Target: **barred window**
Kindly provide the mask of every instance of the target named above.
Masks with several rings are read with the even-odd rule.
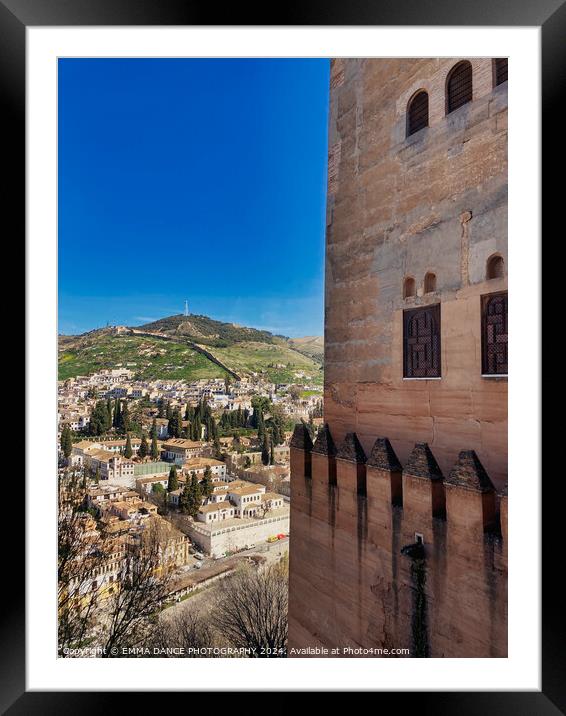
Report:
[[[493,60],[494,64],[494,87],[507,82],[508,77],[508,58],[497,58]]]
[[[468,61],[462,61],[453,67],[448,76],[447,83],[447,114],[472,101],[472,64]]]
[[[403,352],[404,378],[428,378],[441,377],[440,328],[440,304],[433,305],[404,311],[403,318]]]
[[[428,126],[428,106],[429,104],[427,92],[421,90],[415,94],[409,103],[407,113],[407,137]]]
[[[507,375],[508,369],[508,361],[507,292],[482,296],[482,375]]]

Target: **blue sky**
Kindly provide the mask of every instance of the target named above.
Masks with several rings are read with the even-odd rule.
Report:
[[[59,64],[59,332],[76,333],[111,324],[134,325],[183,311],[185,297],[191,312],[293,336],[323,334],[323,287],[329,61],[324,59],[214,59],[60,59]]]

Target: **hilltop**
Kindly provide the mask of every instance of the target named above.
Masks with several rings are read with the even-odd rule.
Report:
[[[318,337],[291,339],[265,331],[215,320],[205,316],[175,315],[136,327],[121,326],[99,329],[75,336],[59,336],[59,380],[79,375],[86,375],[104,369],[128,367],[141,379],[177,379],[192,380],[215,377],[260,375],[274,382],[322,383],[322,339]]]
[[[161,319],[137,327],[137,329],[166,334],[172,336],[183,336],[201,344],[216,347],[227,347],[234,344],[249,341],[265,343],[273,343],[287,340],[285,336],[277,336],[267,331],[241,326],[237,324],[218,321],[202,315],[193,315],[185,316],[180,314]]]

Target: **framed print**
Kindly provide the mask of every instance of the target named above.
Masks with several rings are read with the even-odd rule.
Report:
[[[177,4],[2,2],[2,79],[9,127],[7,204],[26,249],[26,532],[9,542],[10,584],[26,584],[3,617],[3,709],[11,714],[104,707],[110,691],[377,691],[381,698],[417,699],[432,711],[557,713],[565,709],[560,588],[554,584],[559,522],[542,509],[540,406],[540,126],[554,129],[564,65],[566,12],[559,2],[520,8],[486,3],[463,9],[436,3],[425,12],[410,7],[296,9],[264,25],[242,13],[210,26],[206,8]],[[560,154],[546,142],[545,170],[557,169]],[[548,503],[561,505],[554,485]]]

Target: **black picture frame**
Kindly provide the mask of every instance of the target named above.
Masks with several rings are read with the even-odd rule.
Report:
[[[4,133],[4,207],[13,228],[5,244],[25,246],[25,82],[26,26],[135,25],[258,25],[537,26],[542,27],[542,98],[543,126],[547,137],[559,137],[558,143],[549,141],[543,145],[545,202],[543,215],[548,226],[563,205],[556,193],[562,189],[563,149],[563,133],[557,122],[564,117],[558,108],[566,78],[566,0],[479,0],[458,4],[440,0],[416,3],[412,0],[361,2],[317,2],[289,4],[269,10],[252,5],[232,4],[224,9],[216,4],[179,0],[0,0],[0,79]],[[549,714],[566,713],[566,680],[564,606],[560,553],[563,542],[562,521],[553,514],[552,507],[564,505],[564,478],[557,474],[549,490],[543,492],[543,533],[542,692],[412,692],[376,694],[377,708],[416,708],[420,714]],[[7,714],[92,713],[121,704],[131,708],[133,694],[94,692],[29,692],[25,685],[24,525],[20,520],[4,537],[4,573],[11,577],[3,582],[8,599],[1,614],[0,709]],[[150,694],[142,693],[146,709]]]

